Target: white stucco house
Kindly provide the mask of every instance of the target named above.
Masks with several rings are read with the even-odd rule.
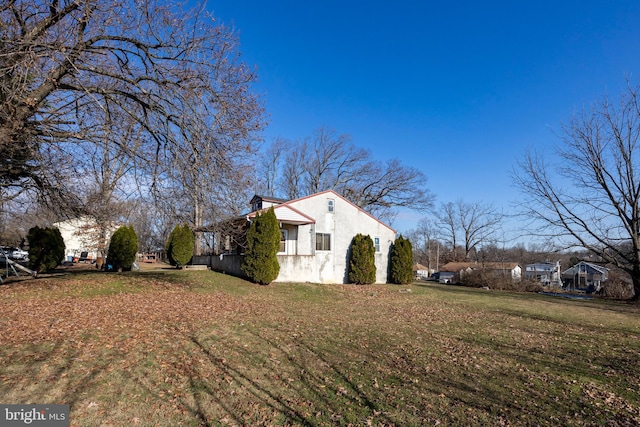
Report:
[[[281,270],[275,282],[348,283],[348,261],[350,248],[353,237],[357,234],[369,235],[375,244],[376,283],[386,283],[388,274],[389,251],[396,237],[396,231],[373,216],[332,190],[328,190],[293,200],[283,200],[255,195],[251,201],[251,212],[236,221],[239,228],[246,230],[250,221],[261,211],[273,206],[280,225],[281,238],[280,251],[277,255]],[[223,243],[218,255],[211,258],[211,269],[242,276],[241,266],[243,257],[241,249],[225,236],[218,236],[218,241]]]
[[[97,222],[94,218],[88,217],[79,217],[52,224],[59,229],[65,244],[65,261],[79,260],[82,261],[95,261],[98,256],[103,256],[108,246],[110,238],[117,227],[113,225],[105,228],[99,227]]]

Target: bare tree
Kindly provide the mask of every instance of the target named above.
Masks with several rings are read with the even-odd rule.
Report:
[[[619,267],[630,275],[633,282],[635,301],[640,297],[640,169],[640,114],[639,87],[627,82],[626,90],[616,105],[606,98],[574,116],[562,129],[562,145],[556,149],[557,161],[529,152],[514,173],[515,182],[527,196],[527,202],[521,205],[521,213],[533,221],[529,228],[532,234],[554,239],[561,248],[579,247],[585,248],[605,261]]]
[[[127,223],[129,205],[125,203],[137,190],[135,173],[138,157],[130,155],[139,151],[144,142],[144,133],[137,122],[117,108],[113,109],[107,98],[93,112],[89,120],[97,125],[92,130],[93,135],[87,142],[79,142],[73,145],[74,155],[74,175],[69,179],[76,191],[77,199],[75,208],[71,213],[58,209],[59,214],[79,214],[90,219],[80,232],[92,243],[88,246],[97,248],[98,256],[105,258],[109,236],[115,229],[117,224]]]
[[[451,202],[441,204],[440,210],[435,214],[438,221],[439,233],[440,237],[451,247],[451,256],[454,261],[458,259],[458,217],[455,204]]]
[[[503,217],[492,205],[479,202],[468,203],[460,199],[455,202],[449,202],[442,205],[437,215],[443,238],[450,243],[455,257],[460,241],[464,246],[464,259],[468,259],[472,251],[477,249],[479,245],[493,243],[492,239],[495,233],[499,230]]]
[[[261,191],[266,195],[273,195],[278,193],[278,185],[279,169],[282,161],[290,150],[290,142],[283,138],[277,137],[260,157],[260,170],[261,176],[257,177],[257,181],[261,183]]]
[[[262,125],[262,107],[249,88],[256,76],[239,59],[234,35],[200,10],[185,11],[170,3],[153,0],[13,0],[0,3],[0,183],[5,193],[35,186],[43,195],[59,195],[67,182],[55,173],[61,169],[48,167],[52,153],[68,152],[74,144],[94,141],[102,136],[96,133],[95,111],[108,109],[136,122],[142,144],[129,150],[128,156],[155,161],[152,178],[162,177],[166,160],[185,147],[191,151],[215,151],[218,157],[232,156],[239,151],[250,150]],[[216,137],[194,141],[195,130],[207,129]]]
[[[180,118],[183,142],[167,150],[167,156],[163,164],[170,165],[162,173],[163,187],[158,184],[155,189],[164,191],[163,199],[181,199],[181,203],[173,205],[177,208],[175,215],[178,222],[187,223],[194,229],[199,229],[236,213],[235,205],[247,203],[248,197],[244,191],[251,183],[252,165],[255,159],[255,145],[243,143],[228,135],[226,129],[217,129],[215,125],[209,126],[191,118],[197,117],[200,107],[196,100],[185,105],[185,110],[192,113]],[[196,239],[196,254],[202,254],[201,239]],[[225,211],[224,207],[232,207]]]
[[[379,217],[389,219],[394,218],[394,208],[406,208],[421,212],[429,211],[433,206],[434,195],[426,189],[426,177],[422,172],[414,168],[402,165],[398,159],[391,159],[385,162],[369,162],[356,179],[349,181],[344,185],[337,188],[343,195],[362,208]]]
[[[353,146],[350,135],[338,134],[333,128],[321,127],[314,131],[312,138],[308,144],[307,159],[304,170],[304,194],[313,194],[323,190],[340,188],[355,180],[370,161],[370,155],[366,150]]]
[[[433,206],[433,195],[425,188],[426,178],[423,173],[414,168],[402,165],[396,158],[383,162],[373,160],[370,151],[355,146],[348,135],[338,134],[335,130],[325,127],[315,130],[311,137],[299,142],[291,142],[287,148],[288,153],[282,160],[280,171],[281,179],[280,194],[290,198],[295,198],[326,190],[335,190],[358,206],[381,218],[389,220],[394,217],[394,209],[402,207],[424,212]]]
[[[283,188],[283,194],[290,199],[294,199],[306,195],[303,188],[305,164],[308,158],[308,146],[306,142],[291,144],[288,150],[288,154],[284,159],[284,163],[282,169],[281,187]]]
[[[420,263],[426,265],[429,271],[439,268],[439,250],[440,242],[436,239],[437,233],[435,225],[429,218],[422,218],[418,223],[415,229],[409,231],[407,235],[412,242],[415,261]]]

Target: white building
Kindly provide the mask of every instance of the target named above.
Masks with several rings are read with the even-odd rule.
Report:
[[[252,211],[241,220],[247,225],[260,211],[272,206],[280,224],[281,242],[278,258],[281,270],[275,282],[348,283],[348,268],[349,252],[352,240],[356,234],[369,235],[374,242],[375,249],[376,283],[387,283],[389,252],[396,237],[396,231],[340,195],[334,191],[328,190],[305,197],[288,201],[256,196],[251,201]],[[243,257],[236,248],[227,246],[228,252],[212,258],[211,267],[216,270],[238,275],[242,275],[241,266]]]
[[[526,265],[524,274],[525,278],[538,281],[545,285],[562,286],[560,269],[560,265],[559,261],[554,264],[547,262],[540,262]]]
[[[65,261],[79,260],[84,261],[93,261],[99,256],[103,256],[108,248],[109,241],[111,236],[117,227],[113,226],[107,227],[102,231],[95,219],[88,217],[80,217],[52,224],[59,229],[65,244]],[[103,238],[100,237],[103,232],[104,234]]]

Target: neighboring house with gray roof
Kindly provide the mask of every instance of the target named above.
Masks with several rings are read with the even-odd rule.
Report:
[[[608,278],[609,273],[609,269],[601,266],[583,261],[582,261],[563,272],[561,276],[564,288],[583,290],[589,292],[596,292],[600,290]]]

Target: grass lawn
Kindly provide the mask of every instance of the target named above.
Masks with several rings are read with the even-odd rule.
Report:
[[[568,300],[532,294],[514,294],[434,284],[353,286],[347,285],[279,284],[259,286],[213,272],[160,269],[120,274],[85,271],[0,285],[0,403],[70,403],[72,426],[327,425],[550,425],[589,425],[640,426],[640,306],[602,301]]]

